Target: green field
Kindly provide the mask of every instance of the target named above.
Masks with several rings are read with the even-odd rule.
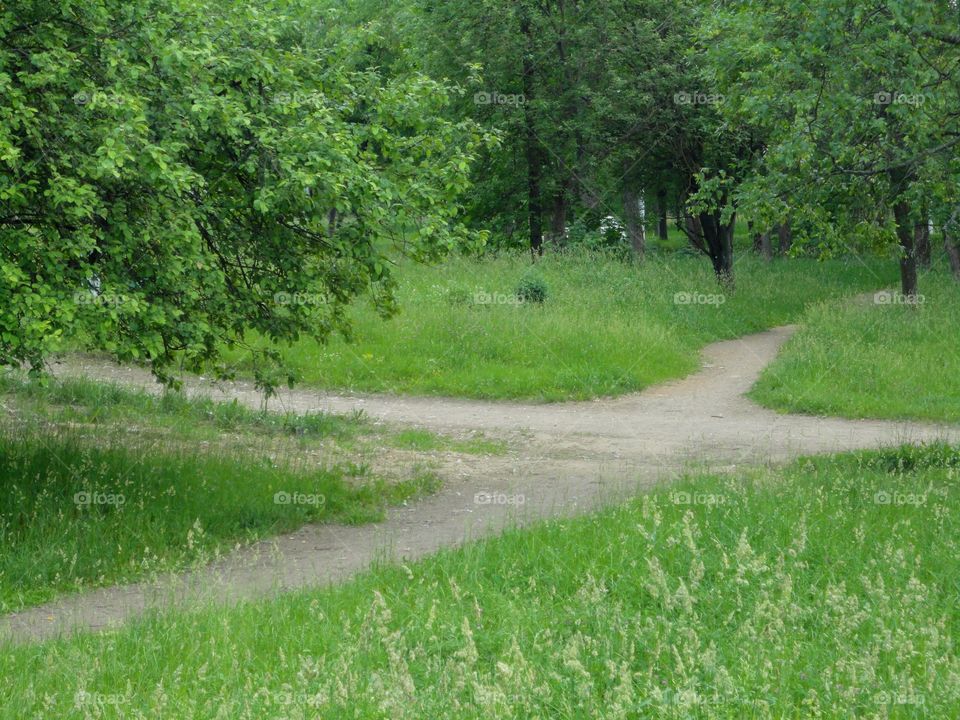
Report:
[[[575,253],[546,257],[532,270],[527,256],[451,260],[438,268],[404,264],[398,269],[400,314],[387,322],[366,307],[355,308],[355,339],[348,343],[336,338],[325,347],[306,340],[284,350],[284,357],[305,384],[321,387],[379,392],[558,401],[623,394],[690,373],[699,366],[699,350],[708,342],[740,336],[797,320],[810,303],[876,290],[894,282],[894,268],[889,261],[785,259],[768,264],[746,255],[737,264],[737,289],[713,304],[682,303],[686,297],[709,301],[721,293],[705,259],[681,255],[652,257],[642,266],[600,255]],[[543,303],[515,303],[516,288],[532,273],[546,284],[547,296]],[[247,368],[249,359],[237,350],[229,358],[239,368]]]
[[[381,520],[385,507],[436,489],[438,481],[429,469],[413,467],[398,477],[385,477],[364,464],[372,446],[409,442],[407,435],[374,427],[361,416],[264,414],[237,405],[186,399],[174,393],[158,397],[84,381],[54,382],[42,385],[7,376],[0,379],[0,399],[5,409],[0,426],[0,481],[7,490],[0,498],[0,612],[9,612],[49,600],[59,594],[136,579],[206,563],[235,546],[310,523],[330,521],[357,523]],[[460,440],[421,433],[419,442],[459,452],[486,452],[499,449],[482,438]],[[277,493],[304,498],[304,502],[277,502]]]
[[[765,405],[786,411],[862,418],[919,419],[960,423],[960,333],[957,329],[960,316],[960,285],[944,273],[925,276],[919,305],[906,305],[873,301],[854,303],[833,301],[814,305],[801,317],[801,329],[787,344],[778,359],[766,369],[751,395]]]
[[[337,588],[307,591],[226,611],[215,608],[148,618],[113,633],[7,649],[1,658],[0,717],[355,718],[706,718],[948,718],[960,715],[960,663],[955,642],[960,625],[957,579],[960,575],[959,449],[935,446],[800,460],[781,470],[746,471],[733,476],[689,476],[677,484],[590,517],[550,522],[439,554],[410,566],[383,566]]]

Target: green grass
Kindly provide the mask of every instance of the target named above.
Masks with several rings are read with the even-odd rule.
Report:
[[[408,430],[371,422],[361,410],[346,414],[315,412],[302,414],[269,412],[252,409],[235,401],[217,401],[205,396],[188,396],[172,391],[157,395],[115,384],[98,382],[82,378],[47,378],[43,381],[27,379],[21,372],[0,373],[0,395],[9,416],[56,425],[79,425],[141,431],[146,434],[174,437],[184,443],[222,440],[225,435],[250,441],[262,446],[264,439],[291,437],[305,446],[313,441],[334,441],[337,447],[361,452],[387,446],[422,452],[445,451],[467,454],[502,455],[508,450],[508,443],[480,436],[455,438],[420,429]]]
[[[341,441],[349,441],[362,434],[372,432],[372,425],[362,412],[340,415],[321,412],[302,414],[265,412],[254,410],[236,401],[220,402],[201,396],[191,397],[172,391],[157,395],[112,384],[88,380],[82,378],[29,380],[18,373],[0,373],[0,397],[10,398],[19,412],[55,423],[109,424],[132,423],[174,431],[179,435],[193,439],[211,438],[226,432],[242,431],[261,435],[293,435],[310,438],[331,438]]]
[[[960,333],[956,332],[960,309],[960,285],[945,274],[934,273],[922,278],[923,304],[913,306],[891,304],[826,302],[812,306],[803,317],[801,330],[787,344],[779,357],[763,374],[751,394],[758,402],[784,411],[844,416],[960,422]]]
[[[508,449],[508,445],[503,441],[486,438],[482,434],[463,439],[447,438],[422,429],[411,429],[397,432],[392,439],[392,444],[399,448],[425,452],[436,451],[445,451],[483,455],[504,455]]]
[[[285,358],[305,383],[321,387],[380,392],[546,400],[581,399],[622,394],[695,371],[701,346],[712,341],[739,336],[795,320],[809,303],[875,289],[893,281],[895,267],[890,261],[846,261],[780,260],[768,265],[748,255],[737,263],[738,288],[722,305],[676,304],[676,293],[716,294],[718,289],[708,263],[700,257],[654,256],[641,266],[593,255],[548,256],[537,264],[536,273],[546,281],[548,296],[543,304],[481,304],[475,299],[509,298],[529,269],[529,259],[515,256],[478,260],[455,259],[435,268],[405,264],[398,269],[400,315],[386,322],[365,306],[354,309],[355,343],[335,339],[325,346],[306,340],[284,350]],[[247,368],[248,357],[235,350],[229,357],[239,368]]]
[[[357,523],[381,519],[385,505],[399,503],[436,488],[436,479],[428,473],[389,483],[372,474],[365,466],[347,463],[326,466],[282,463],[266,453],[260,456],[209,449],[202,453],[184,450],[182,444],[157,439],[136,441],[116,429],[99,431],[94,438],[77,430],[34,426],[0,429],[0,482],[6,491],[0,497],[0,613],[47,601],[61,593],[135,579],[208,561],[222,550],[272,534],[292,530],[311,522],[333,521]],[[297,497],[295,502],[277,502],[277,492]]]
[[[957,501],[959,449],[936,446],[802,460],[783,470],[754,471],[731,476],[697,476],[590,517],[548,522],[402,566],[382,566],[340,587],[295,593],[272,601],[155,616],[113,633],[10,648],[0,658],[0,717],[96,717],[259,718],[636,718],[740,720],[744,718],[951,718],[960,716],[960,587],[960,505]]]

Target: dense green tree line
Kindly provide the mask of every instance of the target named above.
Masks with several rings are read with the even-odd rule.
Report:
[[[477,165],[469,217],[502,244],[528,244],[535,252],[570,241],[578,222],[597,228],[605,215],[615,215],[625,228],[624,239],[642,256],[645,224],[662,232],[661,217],[668,209],[693,246],[709,257],[721,281],[732,281],[734,226],[739,214],[751,218],[759,252],[772,253],[771,233],[785,250],[794,242],[827,252],[855,245],[892,245],[900,247],[904,293],[916,293],[916,264],[929,262],[929,222],[950,233],[957,221],[958,76],[960,19],[954,0],[832,0],[820,3],[759,0],[652,2],[645,0],[502,0],[470,1],[404,0],[385,12],[381,3],[357,3],[356,12],[393,39],[393,62],[474,88],[451,110],[501,132],[504,143]],[[655,211],[659,217],[641,218],[641,208]],[[952,242],[947,243],[948,256],[958,259]]]
[[[221,346],[243,342],[249,329],[276,340],[349,331],[343,307],[370,289],[384,313],[393,308],[390,260],[399,252],[425,261],[464,247],[527,247],[535,255],[579,242],[619,248],[643,258],[647,229],[666,235],[668,217],[711,262],[720,282],[734,281],[734,229],[740,217],[750,221],[757,251],[770,256],[774,245],[831,253],[865,245],[898,249],[904,294],[917,293],[917,266],[930,262],[930,224],[941,233],[958,277],[960,101],[960,13],[954,0],[724,0],[608,0],[350,0],[189,1],[185,0],[13,0],[0,13],[0,363],[39,363],[63,338],[81,336],[123,359],[146,358],[161,376],[174,360],[194,369],[217,359]],[[264,353],[260,382],[274,385],[269,352]]]

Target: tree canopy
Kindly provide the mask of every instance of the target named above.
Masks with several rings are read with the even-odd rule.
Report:
[[[0,363],[29,363],[38,369],[45,355],[67,338],[81,337],[121,359],[146,359],[162,377],[174,361],[194,369],[217,359],[222,346],[244,342],[250,330],[277,341],[348,330],[343,306],[369,288],[383,312],[392,310],[390,259],[397,251],[422,260],[479,239],[462,227],[460,197],[469,184],[470,165],[481,146],[493,140],[468,118],[451,120],[442,112],[460,90],[417,72],[382,74],[372,60],[379,39],[362,29],[345,30],[330,11],[315,11],[307,1],[207,2],[192,0],[62,0],[19,0],[0,8],[0,164]],[[259,380],[270,386],[270,350],[251,348],[261,358]]]

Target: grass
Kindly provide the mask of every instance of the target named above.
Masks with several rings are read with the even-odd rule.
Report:
[[[445,552],[409,566],[382,566],[340,587],[295,593],[267,602],[153,616],[117,632],[7,649],[0,659],[0,717],[355,718],[703,718],[943,718],[960,716],[960,662],[956,645],[960,631],[960,505],[957,501],[960,449],[938,445],[802,460],[782,470],[751,471],[734,476],[699,475],[588,518],[552,521]]]
[[[699,257],[653,255],[641,266],[595,255],[546,256],[532,271],[547,284],[545,303],[513,303],[517,284],[531,273],[528,258],[508,256],[478,260],[454,259],[436,269],[409,264],[398,267],[400,315],[386,322],[366,306],[354,308],[355,342],[335,339],[325,346],[306,340],[284,349],[284,357],[305,383],[315,386],[379,392],[557,401],[623,394],[692,372],[698,367],[700,347],[712,341],[739,336],[796,320],[810,303],[848,296],[885,286],[895,280],[895,265],[889,261],[834,260],[822,263],[807,259],[779,260],[769,264],[745,254],[736,266],[738,289],[716,304],[677,303],[677,294],[712,296],[719,292],[708,263]],[[249,358],[234,350],[229,359],[243,370]]]
[[[487,438],[481,434],[464,439],[447,438],[421,429],[410,429],[398,432],[392,439],[392,444],[399,448],[425,452],[436,451],[445,451],[483,455],[502,455],[507,452],[508,446],[504,441]]]
[[[116,583],[205,562],[235,544],[294,529],[311,522],[333,521],[360,523],[380,519],[385,505],[399,503],[435,487],[435,478],[425,474],[391,484],[371,474],[365,466],[347,464],[309,468],[286,465],[265,456],[256,458],[210,452],[201,454],[163,443],[132,444],[128,437],[101,436],[95,446],[79,432],[6,431],[0,432],[0,482],[6,490],[0,498],[0,611],[7,612],[49,600],[60,593]]]
[[[48,379],[44,382],[27,380],[20,373],[0,373],[0,395],[20,413],[55,423],[114,425],[124,423],[133,423],[176,432],[186,439],[208,439],[229,432],[243,431],[260,435],[292,435],[310,438],[333,438],[343,442],[372,431],[372,425],[362,412],[344,415],[317,412],[305,414],[261,412],[236,402],[219,402],[206,397],[188,397],[182,393],[166,392],[158,395],[82,378]]]
[[[0,612],[9,612],[85,588],[130,581],[203,563],[233,546],[297,528],[306,523],[331,521],[358,523],[381,519],[385,507],[437,489],[438,480],[417,455],[410,468],[403,458],[392,458],[389,472],[376,471],[377,449],[386,444],[411,450],[490,454],[505,452],[506,445],[483,437],[456,439],[421,431],[403,431],[371,423],[363,414],[278,414],[255,411],[235,402],[225,403],[173,393],[158,395],[80,379],[29,381],[14,373],[0,374],[0,482],[7,489],[0,501]],[[310,497],[311,502],[275,503],[276,493]]]
[[[924,277],[921,286],[924,303],[914,306],[892,304],[823,302],[812,306],[801,319],[801,330],[787,344],[778,359],[766,369],[751,395],[756,401],[782,411],[844,416],[960,422],[960,335],[955,330],[960,311],[960,286],[946,274],[935,273]]]
[[[421,452],[442,451],[483,455],[503,455],[509,447],[505,442],[484,437],[455,438],[420,429],[406,430],[371,422],[361,410],[346,414],[319,412],[301,414],[268,412],[252,409],[235,401],[218,401],[202,396],[190,396],[170,391],[158,395],[113,384],[78,378],[28,380],[21,373],[0,373],[0,399],[10,416],[55,425],[86,425],[174,437],[183,444],[222,440],[227,433],[234,438],[255,439],[262,448],[264,438],[295,438],[302,444],[314,441],[334,441],[338,447],[362,451],[388,446]]]

